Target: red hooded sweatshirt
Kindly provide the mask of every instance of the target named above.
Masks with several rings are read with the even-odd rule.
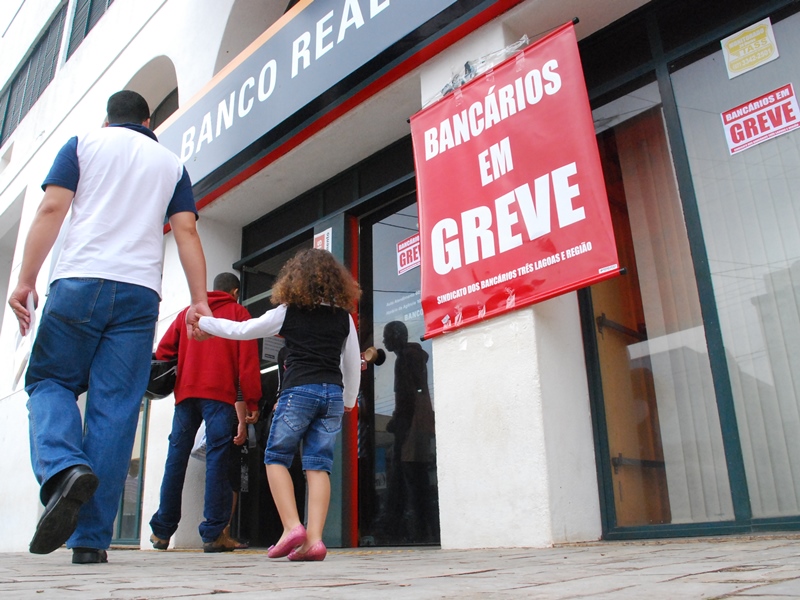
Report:
[[[238,341],[215,337],[200,342],[188,337],[185,322],[187,307],[176,318],[162,337],[156,352],[156,359],[167,360],[178,357],[177,375],[174,393],[176,405],[187,398],[204,398],[235,404],[237,397],[237,383],[249,411],[256,411],[262,394],[257,340]],[[214,317],[244,322],[252,317],[247,309],[237,303],[232,295],[221,291],[210,291],[208,295],[208,303]]]

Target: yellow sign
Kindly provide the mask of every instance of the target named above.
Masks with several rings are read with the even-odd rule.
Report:
[[[766,18],[737,33],[722,40],[721,43],[729,78],[735,77],[778,58],[779,55],[772,28],[770,19]]]

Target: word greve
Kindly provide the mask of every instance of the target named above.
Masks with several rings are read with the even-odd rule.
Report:
[[[445,218],[436,223],[431,230],[431,250],[433,267],[436,273],[443,275],[467,265],[513,249],[524,243],[523,236],[530,242],[551,232],[551,204],[555,206],[559,227],[563,228],[586,218],[584,207],[573,207],[573,201],[580,193],[579,186],[569,181],[578,174],[576,162],[572,162],[535,179],[533,183],[533,194],[528,182],[495,199],[493,206],[477,206],[461,213],[459,222],[453,218]],[[520,218],[523,226],[519,228]]]
[[[730,137],[734,143],[740,143],[748,139],[763,135],[797,121],[798,117],[795,113],[793,104],[790,100],[793,96],[787,87],[729,113],[724,116],[726,122],[739,121],[730,125]],[[752,114],[754,116],[742,118],[742,115]]]
[[[721,113],[729,150],[733,154],[775,137],[789,132],[800,127],[800,111],[792,84],[790,83],[766,93],[741,105]]]
[[[480,135],[499,123],[532,105],[539,103],[546,96],[555,95],[562,87],[561,77],[557,71],[558,63],[554,58],[545,62],[541,68],[535,68],[515,80],[513,84],[505,85],[495,92],[495,86],[490,87],[484,101],[477,101],[460,112],[449,117],[441,122],[438,126],[424,131],[425,156],[428,161]]]

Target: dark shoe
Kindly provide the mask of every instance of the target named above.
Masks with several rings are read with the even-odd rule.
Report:
[[[99,483],[98,478],[87,465],[76,465],[63,470],[55,476],[57,480],[49,497],[45,509],[29,547],[30,553],[47,554],[52,552],[64,544],[74,531],[77,525],[79,511],[82,505],[90,499],[96,490]]]
[[[152,544],[153,548],[157,550],[167,550],[170,542],[169,538],[165,539],[160,538],[152,533],[149,539]]]
[[[102,549],[94,549],[90,548],[77,547],[73,549],[72,564],[79,564],[107,563],[107,551]]]
[[[222,531],[222,532],[216,540],[212,542],[205,542],[203,545],[203,549],[205,553],[229,552],[234,550],[237,542],[229,536],[226,529]]]

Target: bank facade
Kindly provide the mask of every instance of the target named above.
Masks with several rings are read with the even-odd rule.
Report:
[[[60,146],[71,136],[102,124],[107,96],[121,88],[134,89],[148,99],[157,136],[183,160],[192,176],[210,279],[221,271],[235,271],[242,279],[242,302],[256,316],[268,310],[271,286],[282,264],[299,249],[322,244],[350,267],[364,290],[357,316],[361,349],[384,350],[363,370],[359,409],[346,417],[332,477],[333,498],[324,540],[331,547],[434,545],[450,548],[547,546],[565,542],[797,530],[800,526],[800,209],[797,188],[800,165],[800,115],[795,95],[800,82],[800,3],[794,0],[749,1],[617,0],[601,3],[518,0],[224,0],[199,6],[188,0],[17,0],[0,14],[0,282],[7,296],[16,283],[24,240],[41,196],[40,184]],[[402,250],[419,229],[414,160],[408,119],[447,90],[466,65],[527,39],[534,40],[574,18],[622,275],[425,341],[419,269],[401,263]],[[25,551],[41,510],[28,456],[26,394],[14,386],[16,321],[6,308],[0,331],[0,473],[15,484],[0,491],[1,551]],[[144,401],[115,542],[148,547],[149,519],[157,507],[173,407],[167,400]],[[275,400],[277,340],[261,340],[264,419],[253,430],[240,464],[246,475],[233,531],[256,547],[272,544],[281,531],[261,467],[266,416]],[[405,331],[421,366],[413,387],[424,401],[414,448],[396,445],[395,395],[410,379],[385,341],[389,322]],[[197,525],[202,518],[203,463],[192,459],[184,493],[184,518],[173,540],[175,547],[200,547]],[[159,334],[190,299],[171,233],[166,230],[164,282]],[[46,262],[37,285],[43,299],[50,269]]]

